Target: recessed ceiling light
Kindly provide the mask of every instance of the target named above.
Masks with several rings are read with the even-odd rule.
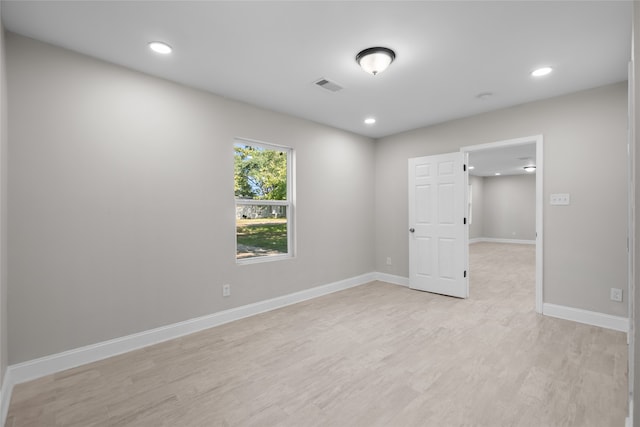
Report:
[[[374,124],[376,123],[376,119],[372,117],[371,117],[364,119],[364,123],[369,125]]]
[[[476,167],[472,166],[468,166],[470,167],[467,169],[472,170]]]
[[[527,165],[529,166],[525,166],[524,169],[527,172],[534,172],[536,170],[536,166],[534,165]]]
[[[493,93],[489,92],[484,92],[477,95],[476,96],[477,99],[483,100],[487,100],[493,96]]]
[[[161,54],[168,54],[172,52],[172,47],[167,44],[163,42],[157,41],[153,41],[148,44],[149,48],[155,52]]]
[[[502,174],[498,172],[497,173],[496,171],[495,176],[499,176]]]
[[[550,67],[542,67],[531,72],[531,75],[535,77],[539,77],[544,76],[549,74],[554,70]]]

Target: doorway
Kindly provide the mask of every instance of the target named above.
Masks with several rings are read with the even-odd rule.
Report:
[[[535,148],[535,247],[535,312],[542,314],[543,302],[543,191],[543,139],[542,135],[536,135],[527,137],[469,146],[462,147],[460,151],[464,153],[467,159],[471,153],[488,153],[490,150],[511,149],[533,144]],[[467,207],[469,205],[471,194],[467,190],[466,199]],[[526,163],[528,159],[522,158],[521,161]],[[525,167],[524,163],[519,167]]]

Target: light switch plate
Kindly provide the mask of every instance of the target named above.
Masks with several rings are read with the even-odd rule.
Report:
[[[566,193],[557,193],[555,194],[551,194],[550,197],[550,204],[553,205],[569,205],[570,203],[570,194]]]

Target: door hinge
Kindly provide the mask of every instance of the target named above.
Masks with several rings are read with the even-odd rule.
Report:
[[[465,270],[463,274],[463,277],[466,278],[467,276],[467,271]]]
[[[466,164],[463,164],[463,172],[466,172]]]
[[[467,221],[466,223],[466,216],[463,220],[463,225],[466,225]]]

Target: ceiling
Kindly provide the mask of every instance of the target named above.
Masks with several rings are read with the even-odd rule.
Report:
[[[486,149],[469,152],[469,175],[486,177],[487,176],[494,176],[497,172],[504,176],[509,175],[532,174],[536,172],[530,173],[525,171],[523,166],[532,165],[536,165],[536,143],[534,143]]]
[[[2,20],[8,30],[193,87],[374,138],[510,106],[625,80],[630,56],[632,1],[466,1],[324,1],[137,1],[2,1]],[[388,70],[376,76],[365,74],[354,61],[359,50],[381,45],[393,49],[398,57]],[[148,50],[148,41],[163,40],[175,48],[170,56],[161,56]],[[334,93],[313,84],[322,77],[331,80],[345,89]],[[530,71],[545,64],[554,67],[554,73],[542,78],[531,78]],[[371,115],[378,120],[374,125],[364,125],[363,120]],[[485,99],[476,97],[484,92],[493,94]]]

